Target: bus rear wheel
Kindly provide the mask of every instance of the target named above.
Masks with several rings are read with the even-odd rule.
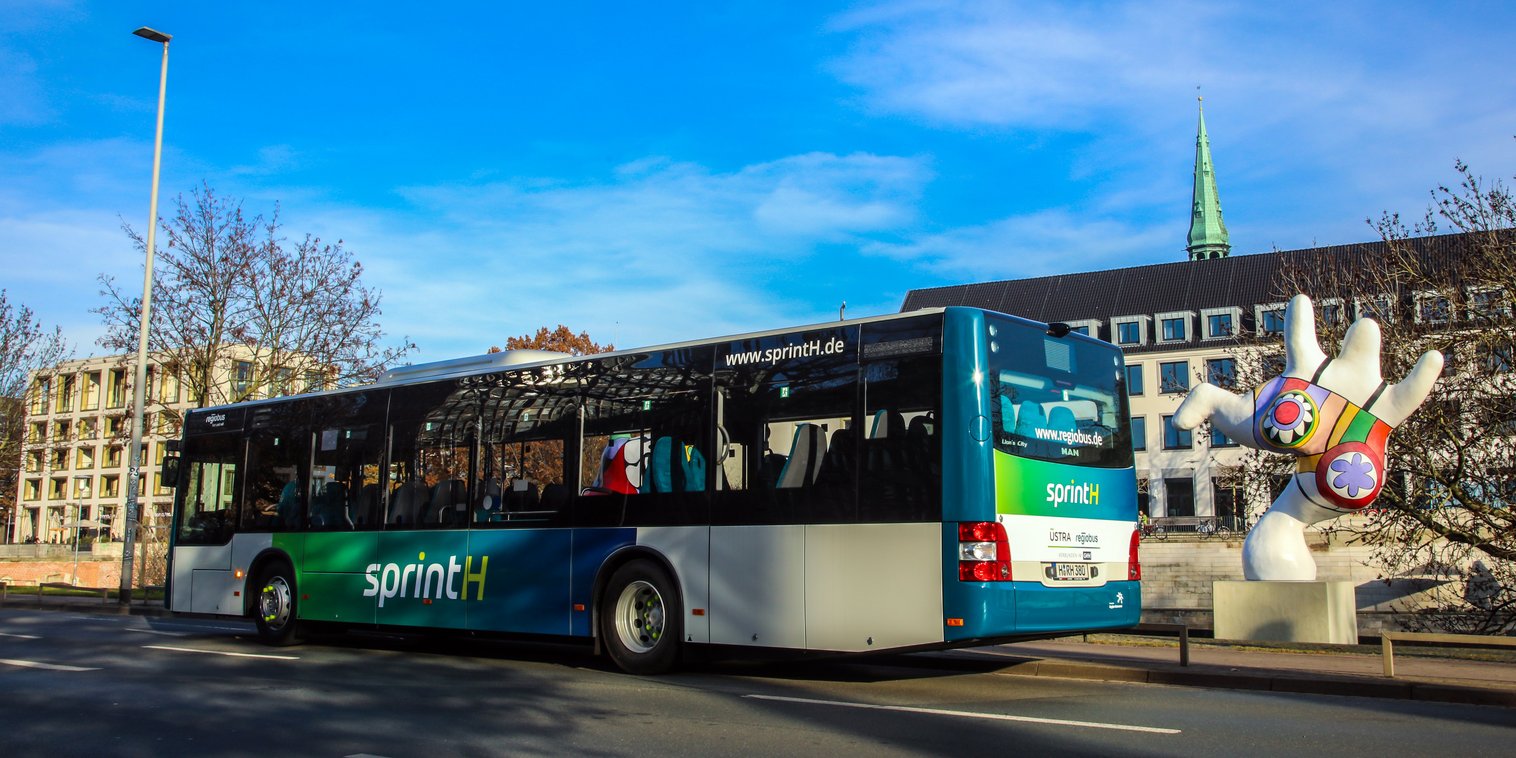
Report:
[[[253,586],[259,588],[254,607],[254,618],[260,640],[266,644],[277,646],[285,646],[297,644],[303,640],[297,615],[297,599],[294,573],[287,564],[273,564],[261,573],[259,581]]]
[[[642,675],[668,672],[677,664],[682,632],[682,607],[672,580],[663,569],[647,561],[634,561],[619,568],[613,573],[602,597],[599,616],[600,634],[610,658],[620,668],[628,673]]]

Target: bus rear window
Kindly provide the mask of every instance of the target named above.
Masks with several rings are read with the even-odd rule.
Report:
[[[1121,354],[1116,347],[1075,336],[1051,337],[1033,325],[992,318],[988,326],[989,368],[995,443],[998,450],[1014,455],[1056,462],[1114,468],[1134,465]]]

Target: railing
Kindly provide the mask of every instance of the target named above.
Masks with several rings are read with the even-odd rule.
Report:
[[[1381,643],[1384,675],[1391,678],[1395,677],[1393,654],[1395,641],[1410,643],[1472,647],[1516,647],[1516,637],[1489,635],[1471,635],[1436,633],[1396,632],[1388,631],[1381,633]]]

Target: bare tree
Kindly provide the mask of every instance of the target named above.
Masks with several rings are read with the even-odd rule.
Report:
[[[379,323],[381,294],[362,283],[362,267],[343,246],[308,235],[292,243],[281,236],[277,207],[270,218],[245,215],[240,201],[220,197],[208,185],[178,199],[174,218],[159,220],[166,243],[156,256],[149,348],[168,373],[176,376],[197,407],[368,382],[415,347],[403,338],[398,345],[385,345]],[[100,346],[125,353],[135,352],[140,322],[140,299],[107,276],[100,277],[105,304],[95,309],[108,328]],[[124,223],[123,228],[139,250],[146,249],[142,235]],[[224,381],[218,372],[230,370],[232,382]]]
[[[59,327],[49,331],[40,324],[31,309],[23,304],[12,305],[5,290],[0,290],[0,530],[10,523],[14,511],[23,452],[25,415],[35,389],[29,385],[31,372],[55,365],[67,356],[69,349]]]
[[[1516,628],[1516,319],[1516,205],[1503,182],[1485,182],[1459,161],[1457,186],[1438,186],[1424,219],[1408,225],[1392,212],[1371,223],[1383,240],[1382,255],[1353,256],[1327,264],[1302,259],[1284,267],[1279,293],[1307,292],[1320,304],[1333,300],[1384,321],[1383,374],[1401,376],[1428,348],[1441,351],[1449,363],[1426,404],[1390,436],[1388,453],[1392,476],[1369,518],[1344,520],[1338,527],[1371,544],[1389,582],[1411,579],[1438,588],[1420,596],[1419,618],[1426,626],[1465,632],[1507,632]],[[1348,319],[1318,306],[1318,331],[1329,354],[1339,345]]]

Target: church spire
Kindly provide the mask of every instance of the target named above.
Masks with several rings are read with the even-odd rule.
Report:
[[[1197,260],[1226,257],[1230,250],[1229,238],[1222,216],[1222,211],[1210,153],[1210,147],[1205,125],[1202,103],[1199,108],[1192,202],[1192,218],[1187,247],[1190,260]]]

